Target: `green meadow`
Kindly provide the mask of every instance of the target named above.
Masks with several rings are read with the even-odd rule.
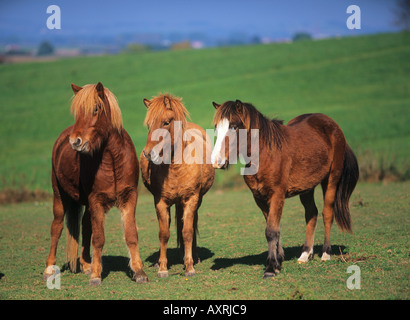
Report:
[[[351,200],[353,234],[342,234],[334,224],[331,235],[332,252],[331,261],[320,262],[324,233],[324,227],[320,216],[316,232],[313,259],[306,264],[297,264],[304,240],[305,225],[303,208],[298,198],[287,199],[281,222],[281,239],[285,254],[282,272],[274,278],[263,279],[268,247],[265,238],[265,220],[248,190],[226,191],[212,191],[205,197],[199,213],[199,226],[198,251],[201,262],[195,265],[196,277],[185,278],[181,254],[176,245],[176,228],[172,218],[170,239],[168,248],[169,278],[157,278],[157,269],[153,266],[159,256],[158,225],[151,195],[145,194],[140,196],[136,214],[139,236],[140,255],[150,282],[143,284],[132,282],[128,264],[128,253],[123,237],[122,225],[119,210],[113,209],[106,215],[106,238],[102,261],[103,265],[102,284],[97,288],[89,286],[89,276],[81,273],[74,274],[63,268],[65,260],[65,231],[61,237],[57,257],[57,264],[62,270],[59,289],[49,289],[42,277],[50,242],[49,230],[52,219],[52,201],[6,205],[0,207],[0,299],[157,299],[233,300],[240,299],[323,300],[367,299],[374,300],[409,299],[409,285],[410,268],[408,232],[410,204],[409,198],[410,182],[385,184],[359,184]],[[361,289],[348,289],[347,279],[354,274],[346,272],[349,266],[360,267],[359,279],[354,282]],[[319,189],[316,194],[318,209],[322,208],[321,193]]]
[[[227,171],[218,171],[214,186],[205,198],[199,213],[199,255],[202,263],[195,265],[197,276],[185,279],[173,223],[169,248],[170,277],[158,280],[154,266],[159,255],[158,225],[151,196],[142,185],[136,213],[140,243],[140,251],[150,283],[139,285],[131,281],[119,212],[115,208],[106,215],[106,241],[103,254],[103,284],[97,288],[89,288],[87,276],[64,271],[65,249],[64,232],[59,245],[57,263],[63,269],[60,290],[49,290],[42,278],[50,243],[49,231],[52,218],[52,203],[49,198],[16,204],[0,204],[0,299],[409,299],[409,227],[408,214],[410,210],[410,32],[291,43],[247,46],[74,58],[46,62],[0,65],[0,193],[4,202],[13,202],[14,191],[51,193],[51,152],[54,141],[63,129],[74,122],[70,113],[71,83],[78,85],[101,82],[117,96],[123,116],[124,126],[133,139],[138,155],[145,145],[147,130],[143,125],[146,110],[142,100],[166,91],[182,98],[193,120],[205,128],[212,128],[213,100],[219,103],[237,99],[254,104],[264,114],[282,119],[286,122],[303,113],[321,112],[330,116],[340,125],[349,143],[358,157],[361,179],[351,199],[353,235],[341,233],[334,224],[331,239],[333,258],[326,263],[320,262],[323,228],[320,218],[316,232],[314,257],[308,264],[300,265],[296,261],[303,245],[305,228],[303,208],[298,198],[286,200],[281,229],[282,243],[285,253],[283,271],[273,279],[262,279],[267,253],[264,219],[239,175],[238,167],[232,167]],[[346,270],[351,264],[360,267],[361,289],[348,289],[346,282],[350,275]],[[320,186],[316,193],[319,212],[322,206]]]

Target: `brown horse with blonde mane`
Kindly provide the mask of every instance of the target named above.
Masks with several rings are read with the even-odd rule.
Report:
[[[305,209],[306,237],[299,263],[307,262],[313,254],[313,244],[318,212],[314,199],[314,190],[318,183],[322,185],[324,201],[323,216],[325,231],[322,260],[329,260],[331,251],[330,240],[330,231],[334,217],[341,230],[351,232],[351,218],[348,202],[357,182],[359,174],[356,157],[348,145],[342,131],[335,121],[323,114],[304,114],[293,119],[285,126],[282,121],[266,118],[253,105],[236,100],[226,102],[221,105],[213,103],[216,110],[213,120],[217,130],[217,140],[212,155],[214,168],[226,168],[229,163],[229,154],[238,150],[232,150],[233,143],[222,143],[230,133],[237,137],[240,129],[246,130],[247,143],[246,156],[250,154],[250,143],[252,139],[252,129],[258,129],[259,149],[258,158],[253,158],[246,166],[257,166],[254,174],[244,175],[244,179],[251,191],[258,206],[262,211],[267,223],[265,233],[268,244],[268,258],[264,277],[271,277],[280,272],[284,255],[280,242],[280,221],[285,198],[299,195]]]
[[[67,258],[72,271],[76,272],[80,224],[82,218],[82,247],[80,261],[82,271],[87,274],[91,274],[90,285],[100,285],[102,266],[101,264],[102,252],[105,240],[104,231],[105,214],[112,206],[120,208],[126,243],[130,256],[130,266],[133,272],[133,279],[139,283],[148,281],[139,253],[135,213],[138,195],[137,190],[139,174],[139,166],[133,142],[123,127],[121,113],[115,96],[99,82],[97,85],[91,84],[81,87],[71,84],[74,94],[71,109],[75,117],[75,123],[64,130],[54,144],[52,156],[52,184],[54,195],[53,209],[54,219],[51,226],[51,246],[44,273],[44,279],[52,276],[56,259],[56,250],[63,227],[65,215],[67,227]],[[93,249],[93,257],[91,262],[90,249],[91,237]]]
[[[195,276],[194,259],[198,260],[196,249],[196,238],[198,218],[198,210],[201,204],[203,197],[213,184],[215,170],[206,158],[207,150],[211,149],[211,144],[204,129],[193,123],[185,121],[188,112],[180,99],[167,94],[162,94],[150,100],[144,99],[144,103],[148,110],[146,115],[145,122],[149,129],[146,145],[141,154],[140,160],[142,177],[144,184],[153,195],[159,226],[160,251],[158,277],[168,277],[167,255],[166,251],[170,233],[170,207],[175,204],[176,211],[177,243],[184,251],[185,276]]]

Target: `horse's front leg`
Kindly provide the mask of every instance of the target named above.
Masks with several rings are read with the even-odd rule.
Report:
[[[62,201],[60,197],[54,194],[53,206],[53,210],[54,218],[52,223],[50,232],[51,236],[51,242],[50,251],[46,263],[46,268],[43,274],[44,281],[48,279],[48,277],[52,276],[54,272],[54,266],[56,262],[56,255],[58,242],[62,232],[64,225],[64,209]]]
[[[102,251],[105,241],[104,227],[105,219],[105,211],[102,205],[98,203],[94,203],[89,209],[90,210],[92,230],[92,239],[93,255],[91,267],[91,273],[90,286],[96,286],[101,284],[101,279],[102,265],[101,261],[102,255]],[[90,202],[93,203],[93,201]]]
[[[265,234],[268,244],[268,256],[266,269],[264,274],[264,278],[272,277],[276,274],[280,272],[282,266],[282,262],[284,258],[284,253],[280,243],[280,221],[282,213],[285,197],[284,193],[275,192],[270,201],[269,211],[267,219],[267,224]]]
[[[161,200],[157,200],[155,205],[159,226],[160,253],[159,261],[158,262],[159,264],[158,277],[162,278],[168,276],[167,259],[167,245],[170,235],[170,212],[169,205],[165,201]]]
[[[196,241],[195,236],[194,223],[197,219],[197,211],[199,203],[198,197],[194,196],[187,200],[183,205],[184,209],[183,216],[183,224],[182,233],[184,244],[185,255],[184,259],[185,271],[185,276],[195,276],[196,272],[193,266],[194,265],[193,254],[193,245],[195,245],[195,252],[196,250]]]
[[[120,206],[121,213],[126,244],[130,255],[130,267],[134,273],[133,278],[137,283],[144,283],[148,281],[148,277],[143,270],[143,264],[140,257],[138,243],[138,234],[135,219],[135,212],[137,200],[137,191],[135,190],[134,192],[130,192],[128,202],[127,202]]]

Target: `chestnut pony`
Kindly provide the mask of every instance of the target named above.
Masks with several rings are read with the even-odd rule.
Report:
[[[351,219],[348,202],[357,182],[359,174],[357,161],[355,155],[347,144],[342,130],[331,118],[322,114],[304,114],[293,119],[285,126],[282,121],[266,119],[253,105],[236,100],[226,102],[221,105],[213,103],[216,109],[214,120],[217,130],[217,140],[212,155],[214,168],[225,168],[228,164],[230,150],[233,144],[221,143],[229,133],[238,135],[238,129],[245,129],[247,136],[247,153],[250,154],[251,129],[259,129],[259,148],[258,159],[251,159],[247,166],[254,164],[258,167],[254,174],[244,175],[244,180],[250,189],[257,204],[264,214],[267,223],[265,234],[268,244],[268,258],[264,277],[271,277],[280,271],[284,255],[280,242],[280,221],[285,198],[299,195],[305,210],[305,218],[307,226],[305,242],[298,263],[305,263],[313,254],[313,243],[318,211],[314,201],[314,190],[318,183],[322,185],[324,200],[323,216],[325,231],[322,260],[329,260],[331,251],[330,240],[330,231],[334,216],[341,230],[351,232]]]
[[[51,226],[51,246],[44,273],[45,280],[53,274],[53,266],[56,262],[56,254],[57,246],[63,227],[64,216],[66,217],[67,231],[67,257],[72,271],[76,272],[80,223],[82,217],[82,247],[80,261],[82,271],[87,274],[91,274],[90,285],[99,285],[101,281],[101,258],[103,246],[105,241],[104,230],[105,214],[111,207],[116,206],[120,208],[126,242],[131,259],[130,266],[133,272],[133,279],[138,282],[146,282],[148,278],[144,272],[138,249],[138,237],[135,219],[135,212],[137,201],[137,189],[139,173],[139,167],[138,160],[132,140],[123,127],[120,109],[114,95],[100,83],[96,85],[92,84],[81,87],[71,84],[75,95],[73,99],[71,109],[75,116],[75,123],[64,130],[54,144],[52,156],[52,184],[54,195],[53,209],[54,219]],[[91,263],[90,250],[91,235],[92,236],[93,256]]]
[[[148,110],[146,115],[145,122],[149,130],[146,145],[141,154],[140,160],[142,177],[144,184],[153,195],[159,226],[160,251],[158,277],[168,277],[168,272],[166,251],[170,233],[170,207],[175,204],[176,211],[177,243],[184,251],[185,276],[195,276],[194,259],[198,260],[196,249],[196,238],[198,218],[198,210],[201,204],[203,197],[212,186],[215,174],[215,170],[206,158],[206,150],[212,148],[211,143],[204,129],[193,123],[186,121],[187,111],[180,99],[167,94],[162,94],[150,100],[144,99],[143,101]],[[162,140],[158,137],[158,133],[162,134]],[[165,141],[169,142],[168,146],[163,145]],[[192,159],[192,152],[196,153]]]

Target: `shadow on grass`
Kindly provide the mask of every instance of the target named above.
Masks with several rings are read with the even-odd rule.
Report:
[[[102,271],[101,276],[103,281],[111,272],[124,272],[131,280],[133,276],[133,272],[129,266],[129,261],[130,261],[129,257],[121,256],[102,256]],[[70,270],[68,263],[67,263],[62,266],[61,272],[64,272]],[[81,273],[80,259],[78,257],[77,262],[77,269],[76,273]]]
[[[267,259],[268,253],[267,251],[261,253],[253,255],[248,255],[243,257],[235,258],[216,258],[214,261],[214,265],[210,268],[213,270],[217,270],[230,267],[237,264],[250,265],[265,265]],[[299,257],[302,252],[302,246],[298,246],[296,247],[291,247],[283,248],[285,257],[283,261],[289,261]],[[331,247],[332,251],[332,255],[339,256],[346,246],[332,245]],[[315,255],[322,252],[322,245],[314,245],[314,253]]]
[[[167,250],[168,268],[169,268],[174,265],[181,264],[183,264],[183,260],[184,252],[180,249],[182,248],[168,248]],[[214,253],[209,250],[209,249],[202,247],[197,247],[197,251],[200,261],[203,261],[210,258],[214,256]],[[159,257],[159,249],[158,251],[152,254],[148,257],[144,260],[151,263],[151,267],[155,265],[158,261]],[[195,264],[198,261],[194,261]]]
[[[101,276],[103,281],[111,272],[124,272],[131,280],[133,276],[133,273],[129,265],[130,260],[129,257],[121,256],[102,256],[102,271]],[[168,267],[178,264],[183,264],[183,253],[180,248],[167,248]],[[197,250],[199,258],[202,261],[211,258],[215,254],[208,249],[203,247],[198,247]],[[151,267],[155,265],[158,261],[159,257],[159,251],[157,251],[144,260],[151,263]],[[61,272],[63,272],[70,269],[67,263],[62,267]],[[77,273],[81,272],[79,257],[77,260]],[[3,276],[0,272],[0,278]]]
[[[129,265],[130,259],[129,257],[121,256],[103,256],[102,259],[102,265],[103,267],[101,275],[102,279],[104,279],[108,276],[110,272],[123,272],[131,279],[132,279],[133,273]]]

